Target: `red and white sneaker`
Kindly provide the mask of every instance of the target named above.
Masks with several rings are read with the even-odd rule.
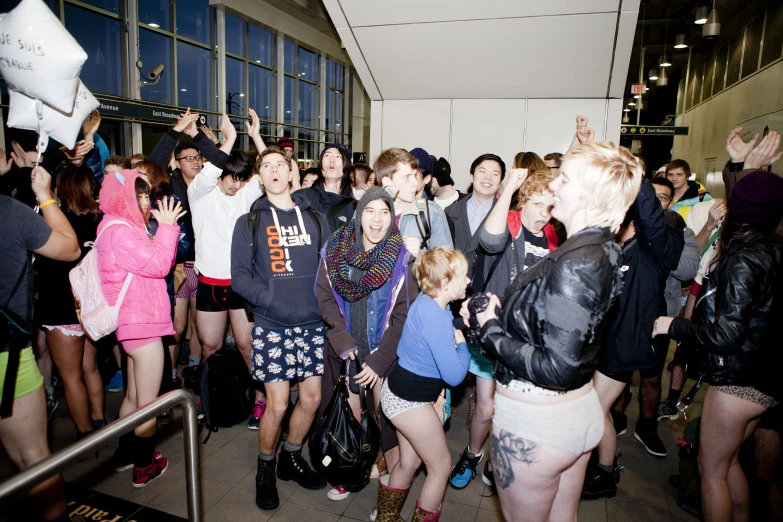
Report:
[[[151,464],[145,467],[141,468],[134,466],[132,485],[135,488],[143,488],[151,482],[162,475],[166,470],[168,466],[168,459],[163,457],[157,457],[159,458],[154,458]]]
[[[343,500],[349,496],[350,492],[344,488],[340,486],[335,486],[328,491],[327,496],[330,500],[339,501]]]

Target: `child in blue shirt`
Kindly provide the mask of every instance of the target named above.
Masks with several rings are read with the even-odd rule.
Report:
[[[400,451],[399,461],[380,482],[378,500],[378,520],[398,519],[415,473],[423,461],[427,469],[427,476],[415,509],[419,515],[437,520],[451,469],[451,459],[439,416],[432,406],[445,384],[455,386],[462,382],[467,372],[470,360],[470,353],[462,333],[454,329],[448,305],[453,300],[464,299],[467,285],[467,260],[461,252],[443,247],[438,247],[421,253],[414,266],[414,272],[422,291],[409,310],[397,351],[399,363],[383,384],[381,391],[381,408],[396,429]]]

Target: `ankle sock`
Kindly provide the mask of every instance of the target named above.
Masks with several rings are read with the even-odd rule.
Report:
[[[155,446],[155,436],[145,437],[141,437],[137,436],[135,441],[134,460],[134,466],[140,468],[147,467],[152,463]]]
[[[298,445],[290,443],[287,441],[285,441],[283,446],[283,450],[291,453],[301,451],[302,447],[302,444]]]
[[[598,467],[605,472],[610,474],[614,473],[614,467],[611,465],[605,465],[598,463]]]
[[[481,450],[478,454],[474,454],[474,453],[470,451],[470,444],[467,445],[466,451],[469,455],[475,458],[479,458],[479,457],[483,456],[483,447]]]
[[[679,400],[682,390],[678,390],[670,389],[666,400],[668,401],[676,404]]]
[[[190,355],[188,359],[189,361],[188,365],[192,367],[193,366],[199,366],[201,361],[201,357],[199,356],[194,356]]]
[[[258,457],[261,461],[269,462],[270,461],[274,460],[275,456],[274,454],[264,454],[259,452]]]

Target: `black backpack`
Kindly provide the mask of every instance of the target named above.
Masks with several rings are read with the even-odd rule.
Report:
[[[205,415],[201,426],[207,425],[209,432],[203,443],[207,442],[212,432],[216,432],[221,427],[231,427],[246,420],[253,406],[251,379],[245,360],[238,350],[226,348],[222,348],[210,356],[204,364],[201,377],[201,400]]]

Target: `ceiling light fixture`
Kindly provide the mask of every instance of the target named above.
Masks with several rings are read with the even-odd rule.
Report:
[[[658,78],[659,72],[657,68],[651,68],[649,72],[649,76],[648,77],[651,81],[653,80],[657,80]]]
[[[640,95],[636,95],[632,98],[636,99],[640,99],[641,97]]]
[[[706,24],[708,18],[710,13],[710,6],[701,6],[697,8],[694,24],[701,25]]]
[[[702,29],[702,37],[709,39],[718,37],[720,33],[721,24],[720,24],[718,15],[717,11],[715,7],[715,0],[713,0],[713,8],[707,20]]]
[[[622,122],[623,123],[625,123],[626,124],[630,122],[630,120],[626,111],[626,113],[623,115]],[[627,111],[627,108],[626,110]]]
[[[656,83],[657,86],[664,86],[668,85],[668,76],[665,68],[660,69],[660,73]]]
[[[636,105],[636,103],[632,101],[629,101],[627,105],[632,107]]]
[[[687,42],[688,38],[687,34],[678,34],[676,37],[674,48],[678,49],[687,48],[688,46]]]
[[[154,23],[148,23],[149,27],[158,28],[160,27],[160,25],[156,23],[152,22]]]
[[[623,109],[623,112],[630,112],[630,109],[626,107],[626,108]]]

